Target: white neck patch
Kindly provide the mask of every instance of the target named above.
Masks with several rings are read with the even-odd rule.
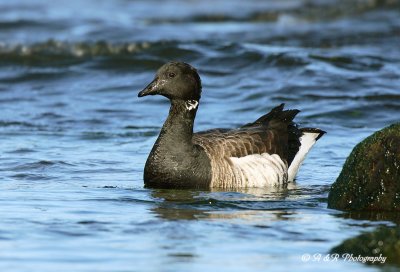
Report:
[[[197,107],[199,103],[198,101],[194,100],[189,100],[187,101],[186,102],[186,109],[190,111],[197,108]]]

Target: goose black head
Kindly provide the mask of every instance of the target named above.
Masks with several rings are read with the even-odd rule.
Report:
[[[196,101],[198,102],[201,96],[201,81],[196,69],[186,63],[180,62],[169,62],[161,67],[158,71],[153,81],[138,94],[138,97],[142,97],[148,95],[162,95],[172,100]]]

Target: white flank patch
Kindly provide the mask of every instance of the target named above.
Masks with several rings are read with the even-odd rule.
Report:
[[[281,184],[287,182],[287,166],[277,154],[271,155],[267,153],[260,154],[254,154],[239,158],[235,157],[230,158],[234,166],[235,175],[238,175],[237,180],[241,180],[241,184],[237,184],[238,187],[263,187],[276,185]]]
[[[288,181],[293,181],[298,172],[300,166],[304,160],[307,154],[316,141],[316,138],[321,134],[318,132],[303,132],[303,134],[301,138],[300,139],[300,143],[301,145],[298,152],[295,156],[288,170]]]
[[[194,100],[189,100],[187,101],[186,102],[186,109],[190,111],[197,108],[197,107],[199,103],[198,101]]]

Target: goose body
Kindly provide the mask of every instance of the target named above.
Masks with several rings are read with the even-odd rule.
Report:
[[[303,160],[308,152],[315,143],[325,132],[315,128],[300,128],[292,121],[300,110],[284,110],[284,104],[279,105],[255,121],[236,129],[215,129],[203,132],[193,133],[193,125],[201,95],[201,83],[200,78],[196,70],[188,64],[179,62],[170,62],[160,68],[155,78],[144,90],[139,93],[139,97],[158,94],[170,98],[171,104],[169,114],[153,147],[146,162],[144,173],[145,186],[156,188],[223,188],[227,189],[253,187],[264,187],[282,184],[293,181]]]

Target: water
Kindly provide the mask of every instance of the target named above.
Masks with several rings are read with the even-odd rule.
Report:
[[[386,220],[352,219],[340,212],[327,209],[327,195],[352,147],[369,134],[399,120],[400,106],[400,5],[399,1],[228,1],[126,1],[84,1],[0,0],[0,246],[0,271],[264,271],[308,271],[322,268],[326,271],[374,271],[378,268],[347,262],[301,262],[302,254],[326,253],[341,241],[381,225],[394,224]],[[300,171],[296,184],[283,188],[225,192],[158,190],[144,189],[142,179],[144,163],[168,111],[168,102],[161,97],[138,99],[137,94],[152,78],[157,68],[169,60],[187,61],[199,69],[203,83],[203,95],[195,126],[199,130],[221,127],[233,127],[252,121],[284,101],[288,108],[302,109],[296,120],[303,126],[316,126],[328,131],[311,152]]]

